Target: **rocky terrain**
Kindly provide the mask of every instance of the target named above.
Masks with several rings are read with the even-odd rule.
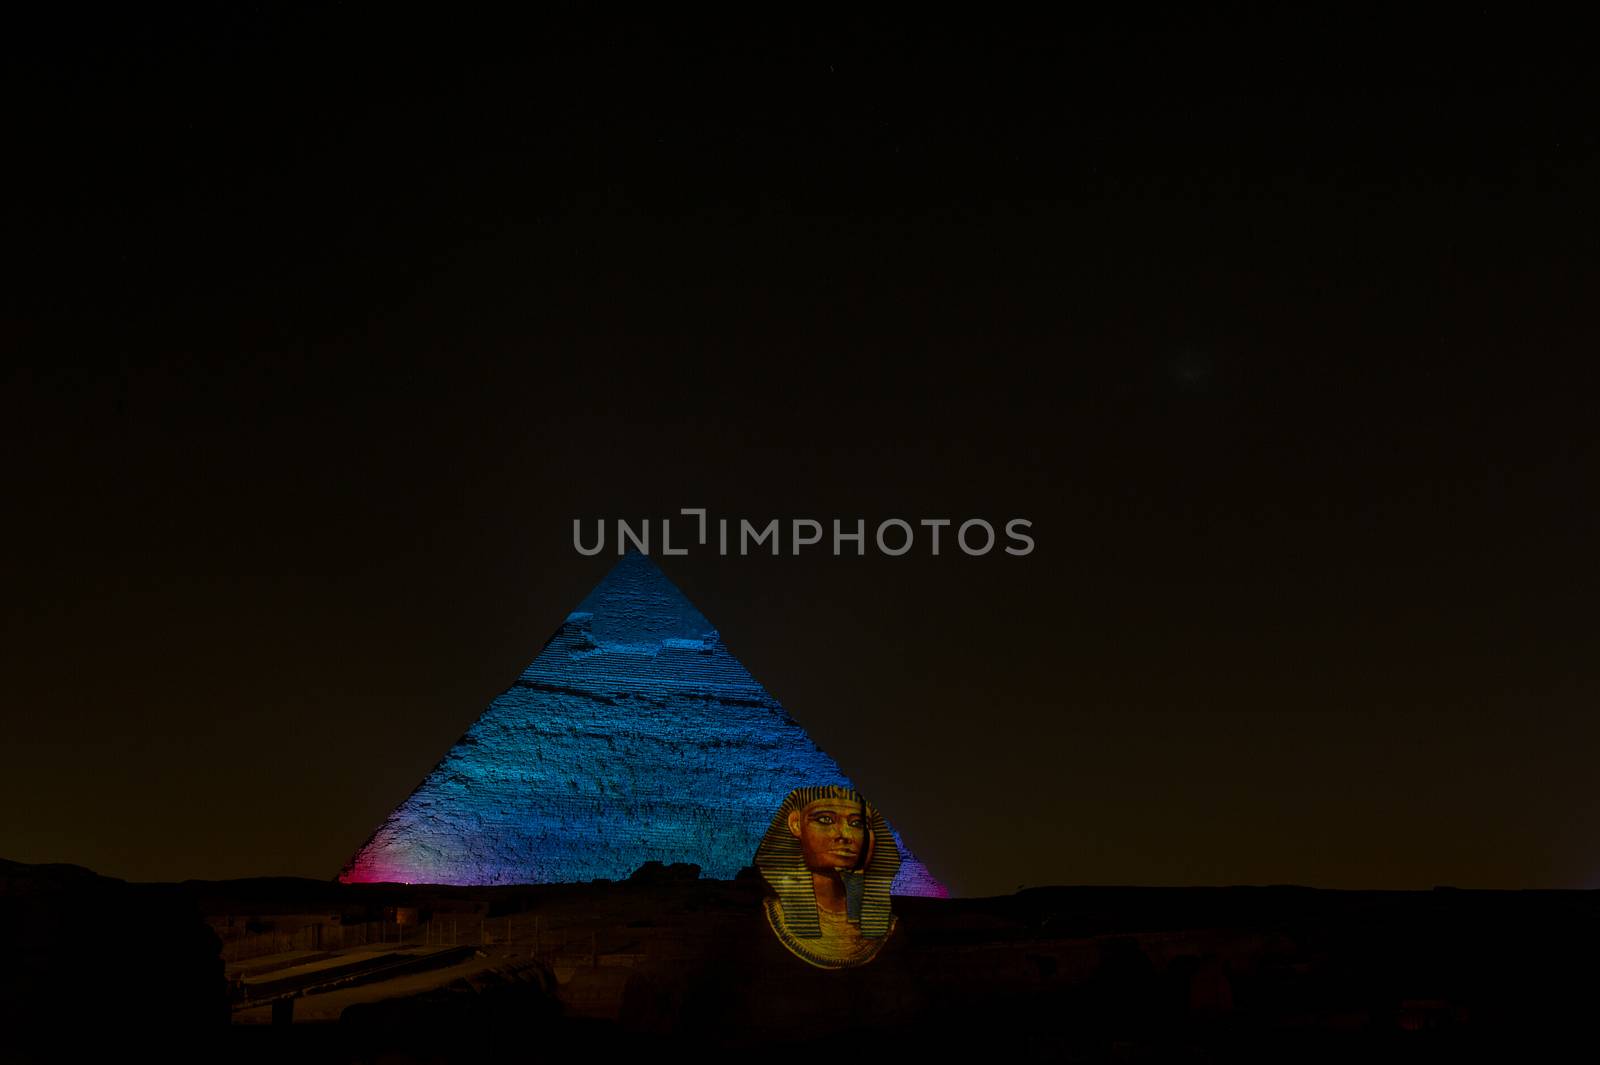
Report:
[[[1592,892],[1337,892],[1288,887],[1185,888],[1047,887],[989,899],[897,898],[898,930],[876,963],[859,970],[823,973],[785,954],[759,919],[760,879],[700,880],[694,867],[646,867],[624,882],[483,888],[328,883],[283,879],[126,885],[73,867],[5,864],[0,882],[5,942],[3,1017],[9,1031],[69,1040],[109,1035],[206,1043],[235,1059],[467,1061],[492,1046],[534,1047],[565,1053],[640,1053],[669,1044],[804,1056],[833,1049],[1002,1053],[1019,1060],[1356,1060],[1511,1053],[1586,1025],[1596,986],[1592,963],[1600,901]]]

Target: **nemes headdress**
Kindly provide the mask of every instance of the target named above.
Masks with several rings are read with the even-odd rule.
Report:
[[[779,807],[755,855],[755,865],[778,894],[788,929],[798,938],[819,938],[821,934],[811,872],[805,865],[800,842],[789,829],[788,816],[820,800],[840,800],[859,806],[867,827],[864,865],[852,870],[841,870],[846,892],[848,920],[859,923],[861,936],[876,938],[887,935],[891,921],[890,888],[902,861],[891,831],[884,816],[856,790],[836,784],[798,788],[790,792]]]

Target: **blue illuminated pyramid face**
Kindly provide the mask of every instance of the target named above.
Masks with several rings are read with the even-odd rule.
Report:
[[[775,811],[793,788],[821,784],[854,785],[724,647],[716,630],[646,555],[630,551],[580,604],[512,687],[498,697],[410,796],[395,809],[340,874],[343,882],[396,882],[474,885],[624,879],[646,861],[695,863],[707,877],[729,879],[750,864]],[[944,895],[946,891],[909,852],[895,833],[905,859],[893,887],[899,894]]]

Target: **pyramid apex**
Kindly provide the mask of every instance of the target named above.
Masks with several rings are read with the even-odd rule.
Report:
[[[657,645],[668,640],[713,641],[716,635],[714,627],[662,570],[652,557],[631,547],[569,615],[569,622],[584,625],[598,644]]]

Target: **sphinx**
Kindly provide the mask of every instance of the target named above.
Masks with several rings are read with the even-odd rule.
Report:
[[[889,826],[882,814],[856,790],[838,784],[798,788],[790,792],[778,809],[756,853],[755,865],[776,894],[763,900],[768,926],[785,948],[809,964],[824,969],[845,969],[867,964],[877,956],[897,926],[890,904],[890,887],[902,861]]]

